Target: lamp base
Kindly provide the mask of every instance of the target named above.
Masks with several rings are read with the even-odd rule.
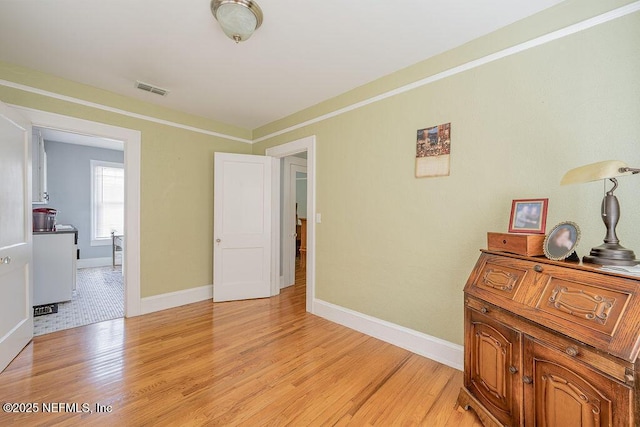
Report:
[[[612,243],[607,243],[591,249],[590,256],[583,256],[583,262],[604,265],[614,265],[631,266],[640,263],[640,260],[635,260],[635,255],[633,251],[625,248],[618,244]]]

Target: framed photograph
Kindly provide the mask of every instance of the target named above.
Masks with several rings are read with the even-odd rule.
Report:
[[[548,258],[554,260],[562,260],[570,256],[575,250],[580,238],[580,231],[578,225],[569,221],[558,223],[545,238],[543,245],[544,254]]]
[[[509,233],[522,233],[545,234],[548,202],[547,198],[542,199],[521,199],[512,201],[512,205],[509,226]]]

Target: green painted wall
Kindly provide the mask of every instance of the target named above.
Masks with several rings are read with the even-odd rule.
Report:
[[[605,232],[598,212],[604,185],[597,183],[560,187],[560,179],[567,169],[605,159],[621,159],[637,167],[640,163],[640,12],[630,15],[323,121],[255,144],[252,152],[259,154],[269,147],[310,135],[317,135],[317,212],[322,213],[322,224],[317,224],[316,263],[316,294],[317,298],[459,344],[463,338],[463,287],[481,248],[486,248],[486,231],[507,232],[512,199],[549,197],[548,229],[564,219],[577,222],[583,231],[578,251],[581,256],[602,242]],[[488,54],[571,24],[627,2],[571,1],[455,50],[254,131],[254,139],[365,99],[393,88],[392,82],[414,81],[478,58],[477,52]],[[452,122],[451,176],[436,178],[414,178],[416,129]],[[622,244],[635,250],[640,258],[640,177],[625,177],[617,193],[623,209],[618,231]]]
[[[141,131],[142,138],[141,153],[141,296],[144,297],[212,284],[213,186],[213,160],[215,151],[243,153],[251,153],[251,145],[155,123],[30,93],[0,85],[0,101],[17,105]],[[0,79],[22,84],[104,105],[204,129],[249,139],[251,132],[133,100],[94,88],[0,62]]]
[[[512,199],[549,197],[549,227],[563,220],[577,221],[583,232],[578,251],[581,256],[600,243],[605,233],[599,215],[602,183],[559,187],[560,178],[569,168],[604,159],[621,159],[633,166],[640,166],[640,48],[640,13],[636,13],[483,66],[251,146],[36,95],[0,85],[1,101],[142,131],[141,288],[143,297],[206,285],[212,283],[213,152],[218,151],[262,154],[266,148],[310,135],[317,136],[317,208],[324,220],[317,227],[317,298],[451,341],[462,344],[462,288],[481,248],[486,247],[486,231],[506,231]],[[248,139],[258,138],[577,22],[625,4],[630,0],[570,0],[548,11],[291,116],[251,131],[172,111],[51,76],[0,63],[0,78],[85,100]],[[438,178],[414,178],[415,130],[451,121],[452,125],[451,176]],[[618,193],[622,206],[622,218],[617,230],[623,244],[640,254],[640,215],[639,178],[622,178]]]

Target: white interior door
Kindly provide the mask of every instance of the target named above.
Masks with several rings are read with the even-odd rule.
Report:
[[[272,157],[221,153],[215,153],[214,186],[214,273],[213,298],[215,302],[268,297],[272,294],[272,174]]]
[[[33,334],[32,281],[31,277],[32,265],[32,237],[31,230],[32,219],[30,206],[31,198],[31,151],[30,147],[31,127],[30,123],[20,117],[16,111],[0,102],[0,372],[4,369],[32,338]]]
[[[296,232],[296,199],[297,173],[307,173],[306,159],[293,156],[289,156],[284,159],[284,207],[285,211],[284,216],[282,240],[283,240],[283,282],[282,287],[292,286],[295,282],[295,266],[297,233]],[[307,211],[303,212],[298,208],[298,216],[301,218],[307,218]],[[304,204],[306,207],[306,200]]]

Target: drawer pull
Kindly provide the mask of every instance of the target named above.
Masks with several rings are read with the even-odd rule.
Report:
[[[523,376],[522,379],[525,384],[531,384],[533,383],[533,379],[529,376]]]
[[[487,307],[482,307],[480,311],[484,314],[488,313],[488,311],[489,311]]]
[[[516,374],[518,371],[518,369],[514,366],[510,366],[509,368],[509,372],[512,374]]]
[[[579,352],[577,351],[579,350],[574,347],[567,347],[565,351],[568,355],[573,357],[577,356]]]
[[[538,265],[535,265],[533,269],[534,269],[535,272],[541,273],[543,270],[542,266]]]

